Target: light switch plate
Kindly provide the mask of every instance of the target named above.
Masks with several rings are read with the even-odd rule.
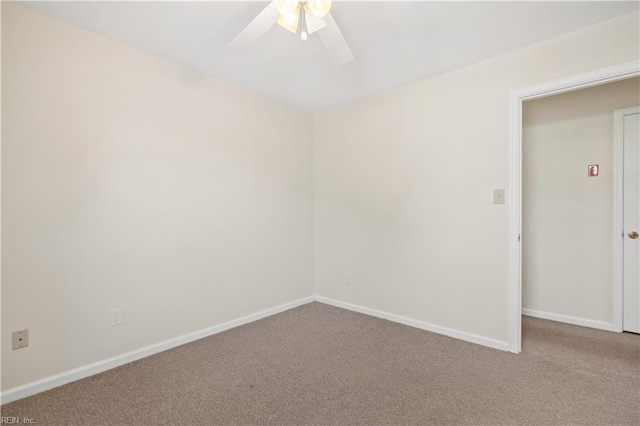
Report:
[[[12,349],[15,350],[27,347],[29,346],[29,335],[28,328],[24,330],[16,331],[12,333]]]
[[[493,196],[493,203],[496,204],[505,204],[505,190],[503,189],[494,189]]]

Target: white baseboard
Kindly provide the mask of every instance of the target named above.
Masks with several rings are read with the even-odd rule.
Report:
[[[613,331],[614,329],[613,324],[605,322],[592,320],[581,318],[558,314],[535,310],[524,308],[522,308],[522,315],[549,320],[560,322],[603,330],[608,331]]]
[[[504,351],[509,351],[509,346],[508,342],[494,339],[462,331],[405,317],[357,305],[320,296],[316,296],[315,300],[319,302],[356,312],[388,320],[394,322],[428,331],[473,343]]]
[[[3,391],[0,396],[1,403],[5,404],[55,388],[132,362],[178,346],[191,342],[243,325],[277,314],[314,301],[315,297],[311,296],[271,308],[230,321],[187,334],[152,345],[148,346],[120,355],[71,370],[35,381]]]
[[[505,351],[509,350],[508,342],[502,341],[413,319],[376,310],[320,296],[311,296],[265,310],[230,321],[171,339],[117,356],[77,368],[6,390],[0,394],[1,403],[5,404],[55,388],[135,361],[181,345],[188,343],[243,325],[271,316],[314,301],[376,317],[477,344]]]

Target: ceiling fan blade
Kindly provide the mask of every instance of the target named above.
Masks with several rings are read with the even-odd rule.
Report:
[[[326,22],[326,27],[319,31],[318,34],[332,58],[335,64],[342,65],[349,63],[353,59],[353,55],[342,34],[330,12],[323,18]]]
[[[238,50],[246,50],[253,46],[271,27],[275,25],[280,15],[275,6],[275,1],[273,1],[264,9],[250,22],[248,26],[243,29],[230,43],[228,47]]]
[[[326,21],[322,18],[318,18],[312,13],[305,13],[305,18],[307,26],[308,33],[311,34],[321,29],[326,27],[327,25]]]

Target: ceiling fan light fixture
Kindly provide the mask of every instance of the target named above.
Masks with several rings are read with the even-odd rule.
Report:
[[[332,4],[332,0],[307,0],[306,2],[308,6],[311,11],[316,17],[321,18],[325,16],[329,13]]]
[[[322,43],[328,51],[336,65],[344,65],[353,60],[353,55],[341,31],[329,11],[332,1],[328,0],[272,0],[249,24],[245,29],[232,40],[229,46],[237,50],[245,50],[256,42],[273,26],[277,23],[295,35],[302,18],[301,40],[307,40],[308,36],[317,32]]]
[[[298,9],[300,4],[300,0],[275,0],[275,6],[281,16],[287,16],[298,13]]]
[[[297,10],[292,13],[285,15],[280,15],[277,22],[279,25],[295,34],[297,31],[299,20],[299,13]]]

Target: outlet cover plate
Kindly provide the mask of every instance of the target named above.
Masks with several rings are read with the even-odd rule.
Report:
[[[29,333],[28,328],[24,330],[16,331],[12,333],[12,349],[15,350],[24,348],[29,346]]]
[[[122,325],[123,321],[123,308],[114,308],[116,309],[111,309],[109,312],[109,326],[112,327]]]

